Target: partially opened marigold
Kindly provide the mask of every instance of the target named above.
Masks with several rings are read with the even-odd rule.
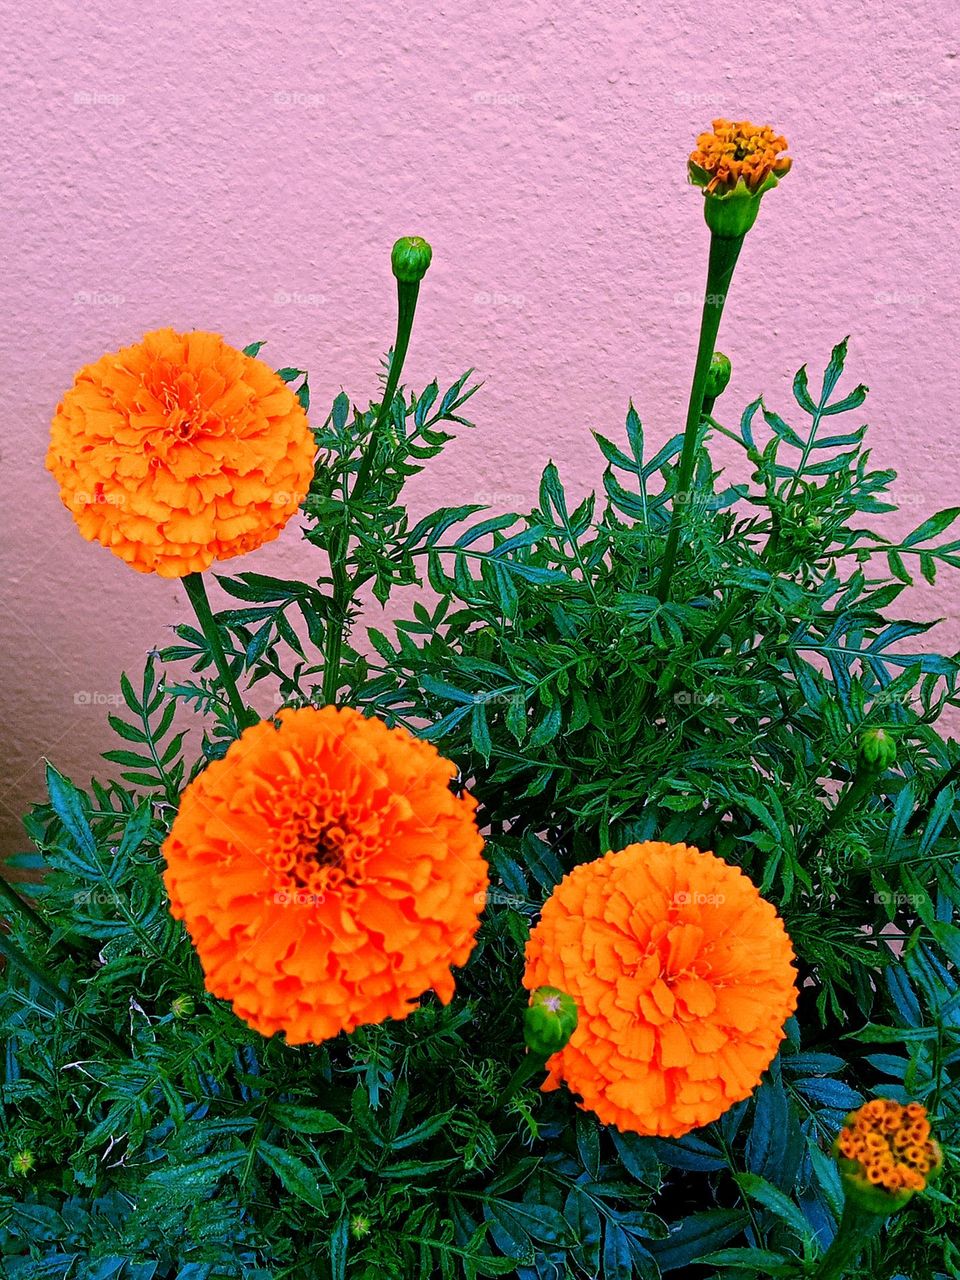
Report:
[[[926,1110],[920,1103],[912,1102],[903,1105],[891,1099],[878,1098],[868,1102],[847,1117],[834,1145],[834,1151],[848,1196],[852,1196],[860,1206],[874,1213],[889,1214],[907,1203],[914,1193],[924,1190],[928,1182],[936,1176],[942,1164],[942,1152],[932,1137]]]
[[[217,335],[200,331],[182,334],[164,328],[81,369],[55,413],[46,464],[60,486],[61,496],[85,539],[98,541],[137,570],[174,578],[205,570],[214,561],[237,556],[275,538],[306,496],[313,472],[315,445],[305,414],[294,394],[268,365],[233,348]]]
[[[715,1119],[752,1092],[775,1055],[797,997],[792,945],[776,912],[739,869],[688,846],[647,841],[577,867],[556,887],[527,943],[524,985],[530,990],[549,984],[571,994],[579,1007],[579,1023],[566,1048],[549,1059],[545,1090],[565,1082],[604,1123],[645,1135],[678,1136]]]
[[[713,121],[713,130],[700,135],[689,161],[690,180],[702,186],[709,195],[731,194],[740,184],[753,194],[762,194],[788,172],[792,163],[791,158],[782,154],[788,146],[786,139],[768,126],[756,126],[747,121],[732,121],[718,119]]]
[[[756,126],[747,121],[713,120],[713,131],[701,134],[688,162],[688,176],[691,182],[703,190],[705,219],[713,234],[725,238],[742,238],[752,227],[757,217],[762,196],[777,184],[792,166],[791,157],[781,154],[789,144],[769,126]]]
[[[174,915],[184,921],[203,966],[208,991],[230,1001],[237,1015],[266,1036],[284,1030],[290,1043],[319,1042],[361,1024],[405,1017],[428,989],[448,1003],[455,989],[451,967],[464,964],[472,949],[489,877],[474,817],[476,801],[449,789],[457,770],[433,746],[349,708],[282,710],[276,719],[247,728],[222,759],[211,763],[186,789],[163,851],[167,862],[165,881]]]

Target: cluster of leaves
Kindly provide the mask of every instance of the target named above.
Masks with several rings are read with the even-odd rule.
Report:
[[[835,397],[846,353],[837,346],[815,400],[802,369],[793,387],[801,428],[756,400],[733,429],[710,417],[702,426],[739,444],[750,480],[726,486],[702,445],[671,599],[657,596],[659,562],[675,496],[679,436],[648,458],[641,422],[631,407],[621,443],[597,436],[607,464],[603,496],[571,502],[553,465],[544,470],[535,511],[486,515],[473,503],[410,518],[403,484],[446,444],[474,387],[466,374],[447,390],[395,396],[365,492],[351,492],[380,406],[354,410],[341,394],[316,435],[322,463],[304,509],[307,541],[343,554],[309,582],[243,572],[219,580],[238,604],[217,614],[232,670],[294,705],[325,697],[331,653],[336,654],[335,696],[432,738],[478,798],[494,883],[478,943],[453,1002],[313,1048],[263,1040],[206,993],[194,951],[165,908],[159,849],[184,781],[237,733],[202,631],[183,624],[176,644],[149,659],[139,693],[124,679],[125,714],[111,721],[124,746],[107,754],[119,777],[84,791],[50,768],[50,801],[27,819],[38,853],[13,862],[44,877],[22,896],[5,889],[2,1097],[0,1247],[10,1279],[52,1276],[89,1280],[473,1277],[802,1277],[835,1231],[842,1195],[828,1147],[847,1110],[875,1093],[924,1102],[949,1153],[944,1181],[892,1222],[861,1262],[865,1277],[959,1276],[956,1153],[960,1107],[958,745],[937,733],[938,716],[958,701],[956,658],[903,649],[930,625],[889,619],[916,563],[925,578],[960,562],[960,542],[942,540],[959,511],[944,511],[895,541],[866,526],[891,509],[892,472],[871,470],[862,428],[826,433],[827,420],[860,408],[866,389]],[[540,905],[567,869],[608,849],[649,838],[690,842],[740,864],[783,914],[801,963],[802,999],[780,1054],[753,1097],[682,1141],[640,1139],[603,1128],[563,1091],[545,1096],[528,1086],[504,1108],[496,1102],[520,1055],[522,946]],[[433,591],[391,630],[355,629],[364,588],[381,600],[423,578]],[[857,740],[874,727],[896,736],[897,764],[865,776]],[[202,712],[205,728],[197,762],[186,762],[176,706]],[[280,371],[309,405],[305,373]]]

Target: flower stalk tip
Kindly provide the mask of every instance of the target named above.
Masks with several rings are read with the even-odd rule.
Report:
[[[713,130],[699,135],[695,149],[688,159],[689,182],[703,190],[705,219],[712,232],[723,237],[740,238],[751,229],[758,215],[760,200],[766,192],[776,186],[792,165],[791,157],[781,154],[789,144],[768,125],[756,126],[747,121],[732,121],[718,119],[713,121]]]

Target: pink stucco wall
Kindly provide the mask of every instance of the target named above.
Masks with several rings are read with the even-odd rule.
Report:
[[[217,328],[238,345],[265,337],[272,362],[310,367],[316,406],[325,406],[340,387],[365,400],[374,389],[379,356],[392,338],[393,289],[387,254],[396,235],[416,231],[432,240],[436,256],[424,288],[407,376],[418,383],[475,365],[488,384],[475,402],[478,431],[466,434],[417,487],[417,502],[488,499],[498,506],[530,503],[541,463],[551,454],[574,488],[592,484],[600,473],[588,428],[618,433],[631,394],[654,441],[679,428],[692,362],[706,242],[699,195],[684,185],[684,160],[696,134],[716,113],[771,121],[789,137],[796,169],[766,204],[742,259],[721,341],[736,366],[728,403],[737,409],[762,389],[783,409],[797,365],[821,369],[835,340],[852,332],[850,370],[869,385],[876,461],[899,467],[906,524],[957,500],[955,437],[960,384],[956,271],[958,101],[956,4],[943,0],[913,6],[881,0],[840,3],[737,0],[706,8],[697,0],[503,5],[352,0],[342,6],[223,0],[24,2],[7,8],[1,35],[4,115],[0,176],[3,570],[0,812],[11,842],[18,812],[40,795],[40,755],[82,778],[94,771],[120,669],[133,668],[187,608],[178,584],[141,577],[77,535],[42,465],[50,413],[79,365],[158,326]],[[280,542],[250,557],[242,567],[293,575],[313,562],[292,526]],[[919,607],[951,618],[956,644],[956,582],[947,581]]]

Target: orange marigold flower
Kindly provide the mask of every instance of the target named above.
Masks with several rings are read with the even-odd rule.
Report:
[[[527,944],[524,984],[529,990],[549,984],[569,993],[579,1006],[579,1023],[566,1047],[549,1059],[545,1090],[565,1082],[604,1123],[644,1135],[676,1136],[714,1120],[755,1088],[783,1038],[783,1024],[795,1008],[797,997],[792,945],[775,910],[737,867],[687,846],[647,841],[574,868],[553,891]]]
[[[46,464],[59,484],[61,497],[86,539],[99,542],[137,570],[174,578],[205,570],[214,561],[239,555],[275,538],[306,495],[313,472],[315,447],[307,419],[295,395],[267,365],[228,345],[219,335],[199,331],[182,334],[164,328],[81,369],[54,416]]]
[[[184,921],[204,969],[207,990],[231,1002],[237,1015],[266,1036],[284,1030],[289,1044],[319,1042],[361,1024],[405,1017],[429,988],[446,1004],[455,990],[451,967],[463,965],[471,952],[489,877],[475,820],[476,800],[449,790],[457,769],[428,743],[346,707],[288,709],[248,729],[184,790],[178,814],[163,848],[167,866],[164,878],[174,916]]]
[[[756,126],[747,121],[730,122],[724,119],[713,120],[713,131],[701,134],[689,161],[690,178],[710,195],[731,192],[741,183],[752,193],[759,193],[772,185],[789,171],[792,163],[791,158],[780,154],[789,146],[786,140],[769,126]]]
[[[904,1205],[915,1192],[922,1191],[939,1170],[942,1163],[942,1154],[938,1145],[930,1136],[930,1126],[925,1108],[916,1101],[903,1105],[889,1099],[873,1099],[849,1115],[834,1144],[834,1150],[847,1190],[863,1207],[886,1214]]]

